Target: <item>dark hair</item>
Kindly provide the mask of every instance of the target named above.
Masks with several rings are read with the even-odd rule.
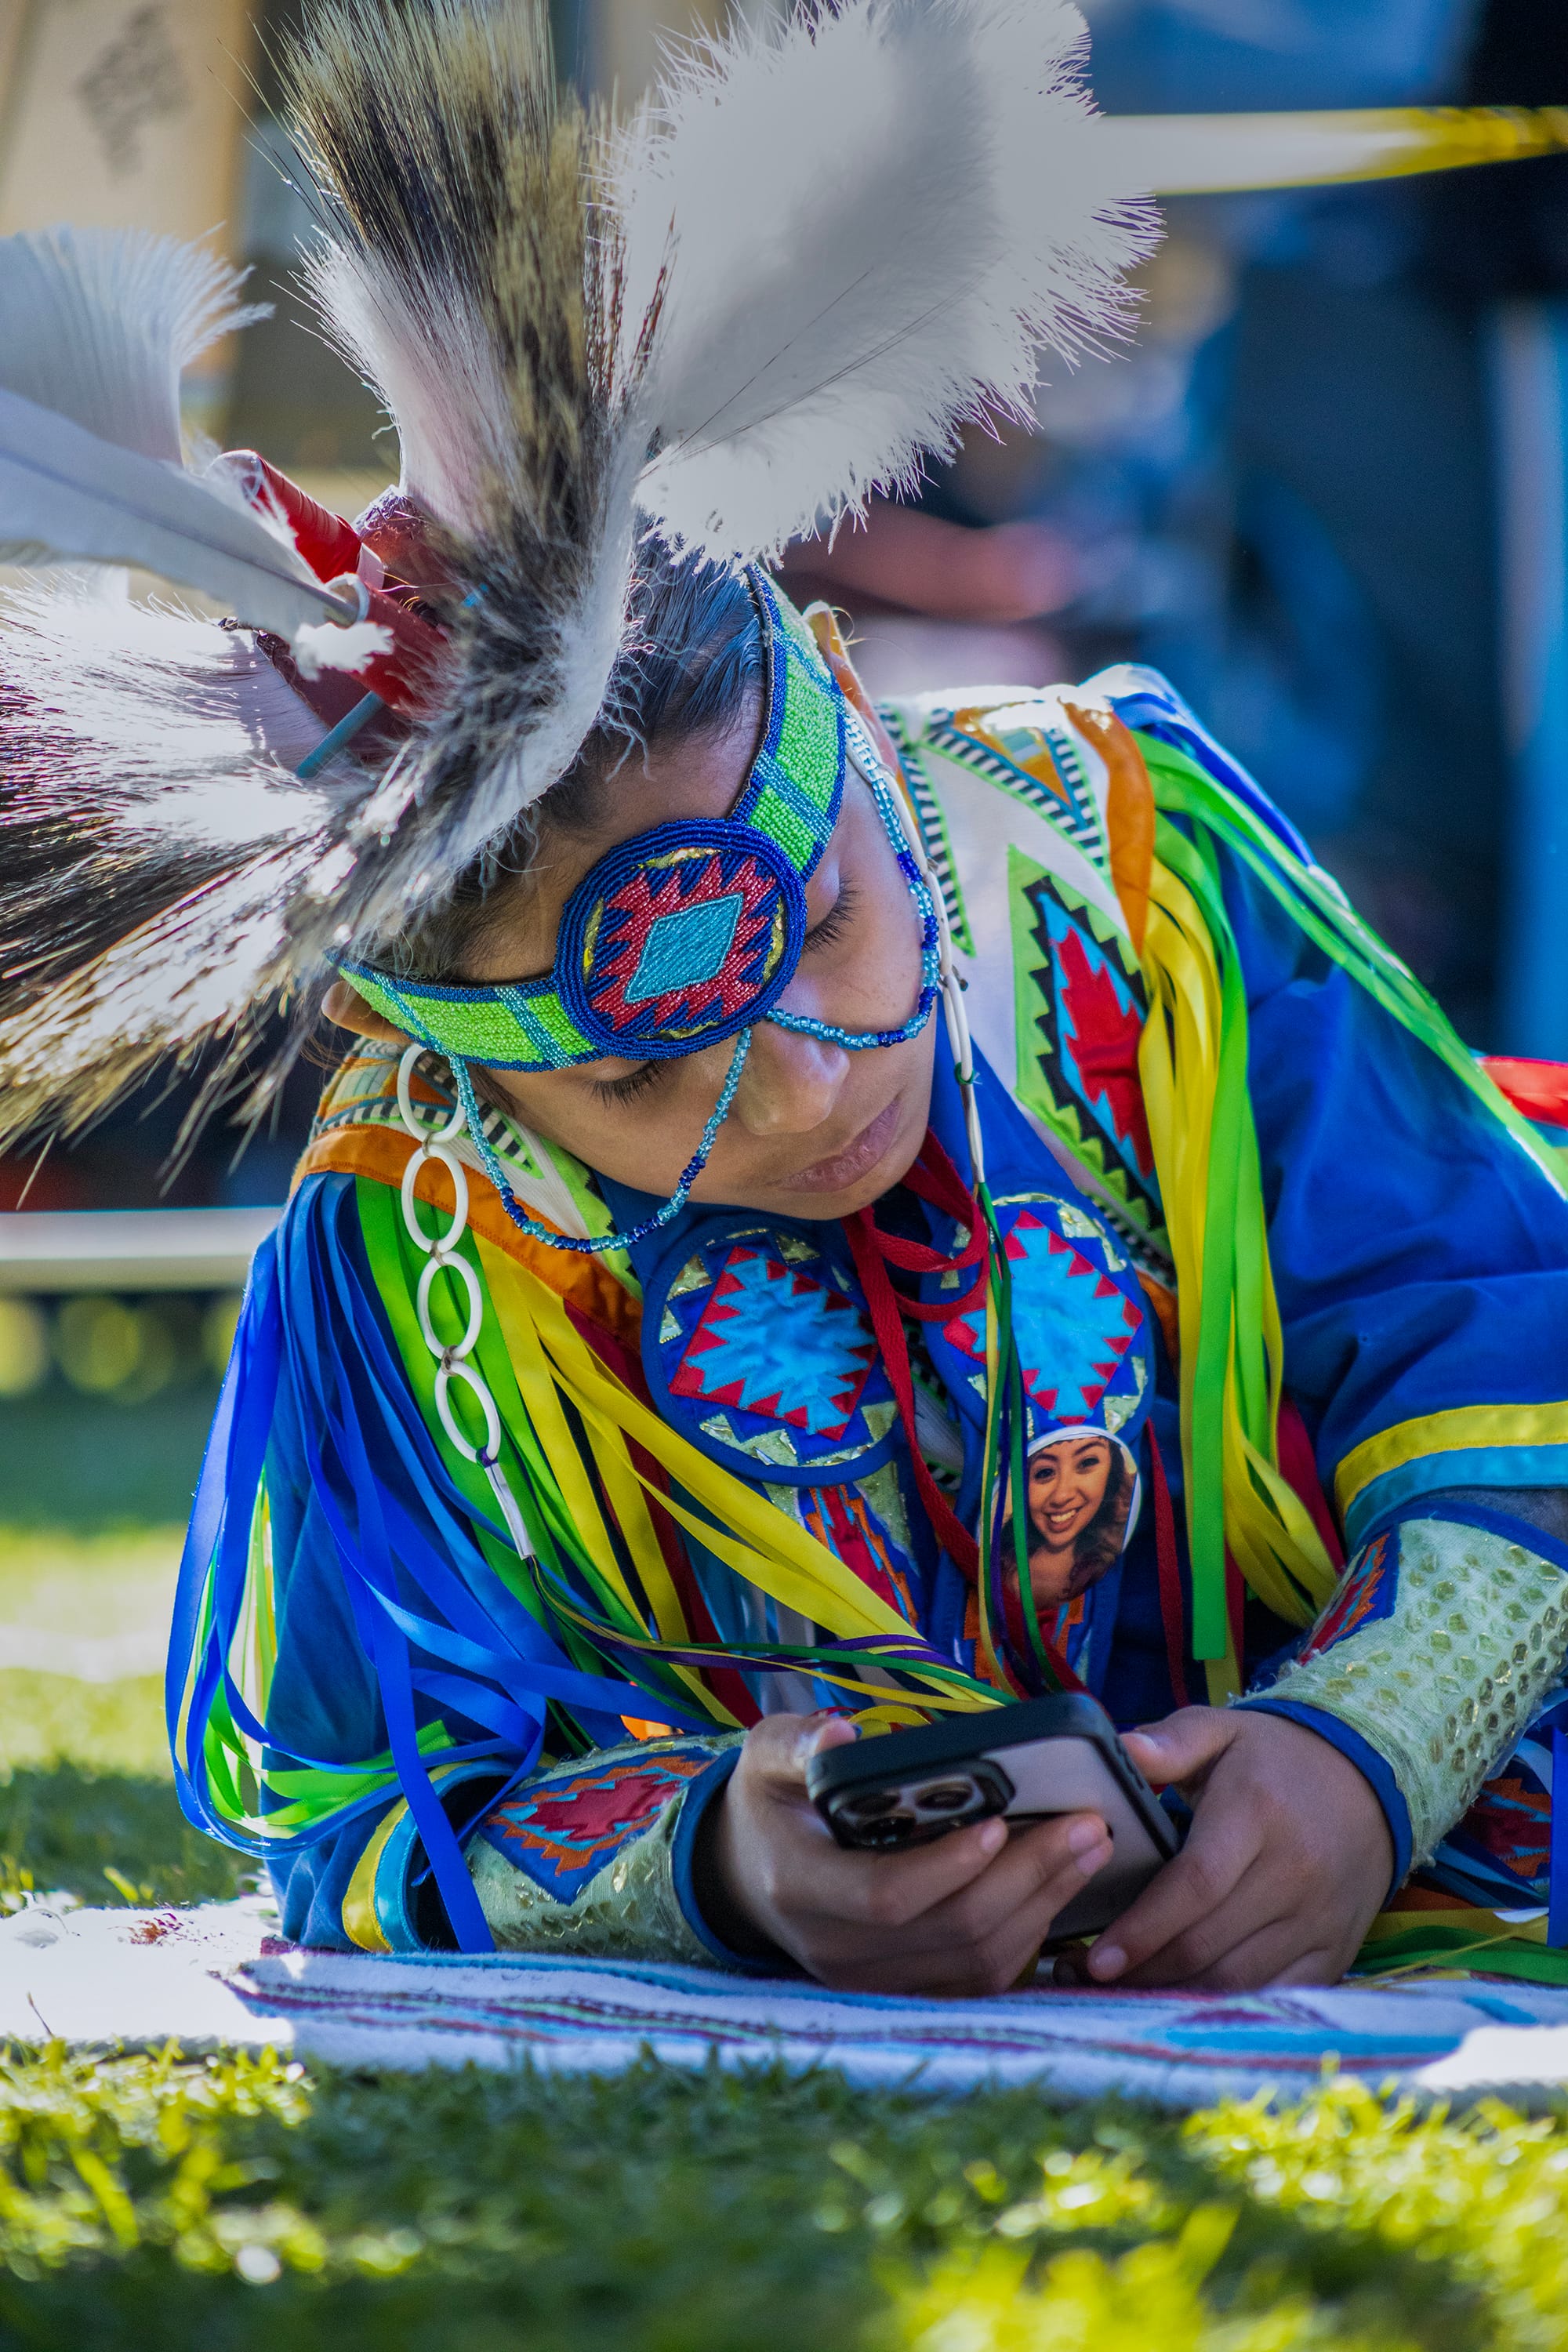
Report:
[[[1095,1515],[1082,1530],[1075,1545],[1074,1568],[1067,1596],[1069,1601],[1109,1570],[1121,1552],[1125,1536],[1126,1507],[1134,1476],[1127,1449],[1114,1437],[1110,1442],[1111,1460],[1104,1494]]]
[[[743,576],[710,563],[679,560],[657,546],[643,557],[634,586],[626,645],[615,667],[602,713],[568,772],[528,813],[507,841],[468,867],[443,899],[397,941],[391,959],[400,976],[438,982],[458,978],[482,931],[498,889],[526,869],[542,828],[583,831],[595,823],[607,781],[628,756],[647,749],[720,730],[738,716],[764,677],[765,658],[756,604]]]

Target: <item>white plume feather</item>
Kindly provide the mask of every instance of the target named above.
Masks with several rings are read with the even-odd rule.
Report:
[[[76,562],[140,567],[225,603],[246,623],[287,635],[338,607],[285,537],[226,490],[173,466],[102,439],[59,413],[0,389],[0,562],[27,565]]]
[[[658,315],[640,416],[658,447],[639,488],[643,509],[668,537],[720,558],[750,558],[881,488],[912,481],[923,454],[947,450],[965,418],[1025,406],[1042,343],[1066,353],[1124,329],[1130,303],[1121,276],[1154,241],[1155,215],[1135,201],[1125,152],[1109,149],[1082,83],[1088,35],[1068,0],[852,0],[836,15],[808,13],[786,28],[741,32],[693,52],[646,105],[611,159],[611,190],[625,227],[625,311],[629,337]]]
[[[338,610],[279,525],[254,511],[221,472],[198,478],[180,464],[179,381],[182,366],[213,337],[252,317],[237,305],[237,274],[197,248],[141,235],[64,231],[0,239],[0,562],[26,565],[68,562],[136,566],[216,598],[247,623],[286,635]]]
[[[6,856],[0,866],[0,964],[7,980],[0,1031],[0,1141],[45,1118],[85,1123],[167,1054],[181,1054],[216,1034],[243,1043],[268,1000],[298,976],[289,948],[289,918],[331,855],[333,824],[364,779],[340,757],[307,787],[291,771],[321,740],[322,726],[247,636],[184,611],[131,603],[123,575],[104,573],[20,590],[8,598],[0,642],[0,778],[5,793]]]
[[[268,315],[270,306],[240,304],[241,275],[202,247],[141,232],[61,228],[0,238],[0,387],[57,412],[98,436],[150,457],[178,464],[182,452],[179,389],[182,372],[217,338]]]

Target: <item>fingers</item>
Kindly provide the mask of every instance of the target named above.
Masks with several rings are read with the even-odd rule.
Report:
[[[804,1795],[806,1767],[816,1754],[854,1742],[858,1736],[854,1721],[843,1716],[826,1713],[805,1715],[782,1713],[764,1717],[748,1733],[743,1749],[742,1769],[760,1790],[766,1789],[798,1798]]]
[[[801,1823],[798,1842],[781,1854],[787,1878],[782,1877],[777,1897],[824,1942],[865,1941],[867,1930],[883,1938],[900,1937],[926,1916],[965,1889],[990,1866],[1007,1843],[1005,1822],[994,1818],[900,1853],[848,1852],[821,1839],[813,1823]]]
[[[1193,1706],[1123,1736],[1123,1744],[1132,1760],[1154,1787],[1183,1784],[1206,1772],[1237,1738],[1241,1719],[1228,1710]]]
[[[1132,1981],[1140,1984],[1180,1981],[1182,1966],[1206,1966],[1224,1947],[1226,1905],[1258,1854],[1258,1823],[1243,1809],[1200,1810],[1185,1848],[1165,1865],[1123,1915],[1103,1932],[1088,1953],[1087,1969],[1093,1982]],[[1176,1973],[1140,1974],[1177,1944],[1168,1964]],[[1248,1927],[1264,1924],[1251,1917]]]
[[[813,1966],[826,1981],[842,1988],[974,1996],[1007,1990],[1031,1967],[1058,1915],[1111,1855],[1111,1844],[1099,1816],[1066,1816],[1017,1833],[990,1867],[961,1892],[913,1919],[897,1940],[872,1947],[864,1938],[826,1937]]]

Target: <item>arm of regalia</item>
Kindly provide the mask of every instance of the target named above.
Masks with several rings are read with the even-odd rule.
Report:
[[[1559,1337],[1568,1312],[1568,1163],[1501,1093],[1415,979],[1363,925],[1299,835],[1156,672],[1127,665],[1073,688],[956,708],[937,695],[880,707],[948,904],[973,1030],[994,1068],[1016,1066],[1015,1097],[1142,1246],[1182,1391],[1184,1498],[1191,1543],[1194,1655],[1210,1663],[1211,1697],[1240,1696],[1228,1562],[1278,1622],[1305,1629],[1244,1702],[1295,1714],[1355,1759],[1384,1803],[1401,1875],[1443,1835],[1562,1681],[1568,1601],[1568,1414]],[[1076,924],[1086,969],[1115,965],[1098,1015],[1083,990],[1064,1010],[1041,909],[1054,893],[1058,923]],[[1089,1119],[1063,1072],[1062,1027],[1108,1088]],[[1140,1104],[1150,1132],[1142,1141],[1110,1103],[1110,1080]],[[1352,1564],[1342,1574],[1322,1488],[1332,1494]],[[1280,1439],[1303,1432],[1315,1458],[1285,1465]],[[1121,990],[1132,996],[1142,1026],[1130,1052]]]
[[[1429,1854],[1563,1685],[1568,1624],[1568,1423],[1559,1338],[1568,1308],[1568,1210],[1561,1160],[1491,1087],[1434,1004],[1318,876],[1287,849],[1260,851],[1258,827],[1205,827],[1197,793],[1183,791],[1176,750],[1167,741],[1147,743],[1163,822],[1197,847],[1220,891],[1245,991],[1247,1068],[1285,1392],[1300,1410],[1344,1532],[1350,1564],[1282,1672],[1244,1702],[1296,1716],[1352,1756],[1382,1798],[1401,1875]]]
[[[701,1817],[737,1759],[740,1734],[701,1739],[641,1740],[544,1769],[482,1818],[467,1849],[471,1875],[499,1948],[736,1968],[747,1965],[715,1938],[708,1927],[694,1887],[694,1862]]]

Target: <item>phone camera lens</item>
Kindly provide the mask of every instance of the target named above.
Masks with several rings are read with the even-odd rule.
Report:
[[[977,1792],[973,1782],[965,1780],[935,1783],[920,1790],[915,1801],[922,1811],[944,1813],[959,1812],[974,1801]]]
[[[879,1790],[847,1798],[838,1810],[855,1822],[871,1822],[893,1812],[899,1805],[898,1794],[889,1791]]]

